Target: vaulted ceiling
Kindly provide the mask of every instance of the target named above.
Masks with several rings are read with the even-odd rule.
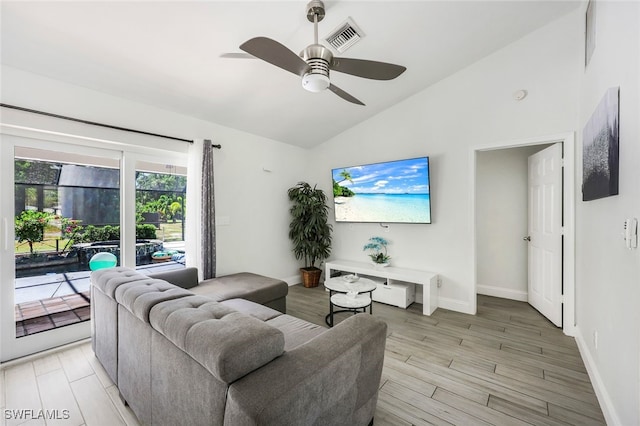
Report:
[[[226,53],[240,52],[239,45],[252,37],[263,36],[275,39],[297,53],[313,42],[313,25],[306,19],[306,1],[107,1],[103,2],[89,1],[1,1],[1,61],[5,65],[220,124],[302,147],[314,146],[393,105],[571,11],[581,4],[577,1],[326,1],[326,18],[319,25],[319,37],[323,38],[350,17],[362,31],[365,37],[340,56],[395,63],[406,66],[408,70],[394,81],[369,80],[335,72],[331,73],[332,83],[364,102],[366,106],[352,105],[330,92],[312,93],[302,89],[299,77],[260,60],[220,57]]]

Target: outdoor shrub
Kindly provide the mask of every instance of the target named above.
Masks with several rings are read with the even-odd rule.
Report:
[[[80,220],[73,219],[61,216],[60,218],[61,228],[61,239],[74,239],[77,234],[81,232],[83,228],[80,224]]]
[[[93,225],[89,225],[84,228],[83,232],[79,232],[76,238],[78,242],[85,242],[85,243],[101,241],[116,241],[120,239],[120,227],[118,226],[106,225],[102,227],[97,227]],[[138,224],[136,227],[136,239],[156,239],[156,226],[149,224]]]
[[[98,228],[93,225],[89,225],[85,227],[84,232],[80,235],[78,240],[86,243],[91,242],[97,241],[101,241],[102,232],[100,228]]]
[[[144,198],[144,202],[136,201],[136,220],[140,223],[142,218],[141,213],[159,213],[162,221],[166,221],[172,219],[177,219],[178,217],[182,217],[183,212],[182,210],[183,198],[175,193],[167,195],[163,194],[156,199],[147,199],[148,195],[143,193],[137,198]]]
[[[108,241],[119,240],[120,238],[120,228],[121,227],[117,226],[106,225],[101,228],[102,234],[101,242],[102,241]]]
[[[45,228],[53,216],[49,213],[34,211],[23,211],[20,215],[15,218],[15,235],[19,242],[27,241],[30,249],[30,253],[33,254],[33,243],[42,242],[44,238],[44,232]]]
[[[62,250],[63,253],[76,242],[80,242],[82,238],[82,232],[83,228],[80,224],[81,221],[79,220],[68,218],[62,216],[60,217],[61,231],[61,238],[67,241],[65,245]]]
[[[156,239],[156,228],[154,225],[148,224],[140,224],[136,226],[136,238],[139,239]]]

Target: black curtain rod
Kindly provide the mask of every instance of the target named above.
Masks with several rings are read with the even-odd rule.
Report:
[[[180,141],[189,143],[193,143],[193,140],[186,139],[169,136],[122,127],[105,124],[61,115],[41,111],[17,106],[1,103],[0,102],[0,107],[8,108],[32,113],[66,120],[107,128],[123,131],[131,132],[145,135]],[[213,148],[221,149],[221,144],[212,144]]]

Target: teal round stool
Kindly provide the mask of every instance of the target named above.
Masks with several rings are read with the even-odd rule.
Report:
[[[111,268],[116,266],[117,262],[116,256],[111,253],[105,252],[101,252],[94,255],[91,259],[89,263],[89,267],[91,271],[95,271],[101,269]]]

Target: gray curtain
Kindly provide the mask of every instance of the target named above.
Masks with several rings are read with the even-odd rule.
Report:
[[[204,140],[203,149],[202,178],[202,186],[201,190],[202,196],[201,210],[202,230],[201,242],[202,252],[202,265],[203,279],[208,279],[216,277],[216,244],[215,219],[214,171],[213,152],[212,142],[209,140]]]

